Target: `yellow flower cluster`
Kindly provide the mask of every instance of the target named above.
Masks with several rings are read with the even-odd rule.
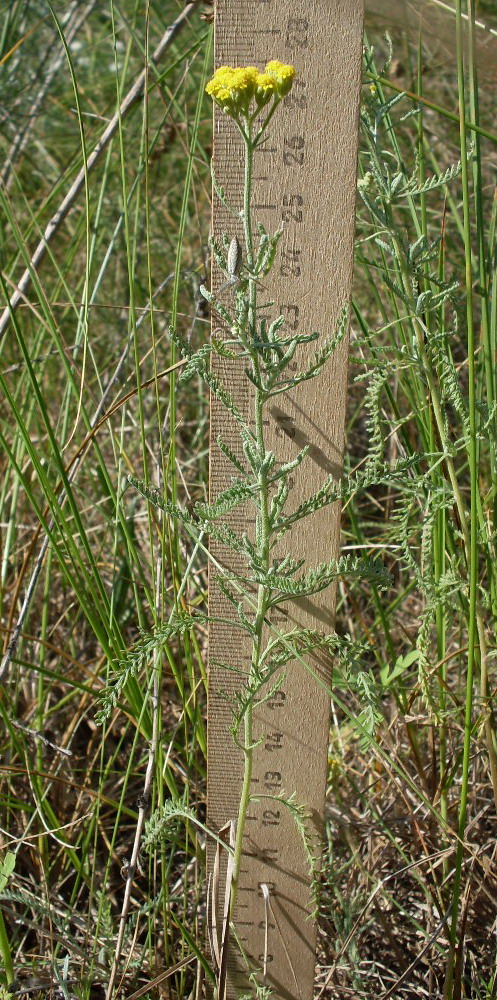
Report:
[[[217,69],[213,77],[206,86],[206,91],[225,112],[236,117],[239,113],[248,114],[251,101],[255,99],[257,110],[265,106],[273,96],[277,102],[290,91],[295,73],[294,67],[274,60],[267,63],[264,72],[260,72],[253,66],[235,68],[228,66],[222,66]]]
[[[272,60],[266,64],[265,73],[269,75],[274,79],[277,90],[280,97],[286,96],[289,92],[292,86],[293,80],[295,76],[295,68],[291,65],[282,63],[276,60]]]

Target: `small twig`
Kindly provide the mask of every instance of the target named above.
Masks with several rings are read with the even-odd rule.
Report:
[[[126,1000],[139,1000],[139,998],[150,992],[172,975],[187,965],[192,963],[196,958],[196,954],[192,953],[191,954],[180,960],[168,969],[161,972],[157,976],[144,986],[140,988],[130,995]]]
[[[236,835],[236,824],[234,820],[229,820],[220,830],[217,840],[213,871],[209,876],[208,893],[208,911],[207,932],[216,978],[218,1000],[226,1000],[228,950],[230,935],[230,924],[229,919],[233,881],[233,853],[229,853],[225,882],[225,887],[221,931],[218,927],[218,913],[220,909],[219,895],[221,871],[221,848],[224,836],[229,835],[229,847],[234,850]]]
[[[43,744],[61,754],[69,757],[74,755],[72,751],[57,745],[52,742],[40,731],[31,729],[15,719],[11,719],[11,723],[14,727],[23,732],[30,737],[37,740],[40,740]]]
[[[437,925],[434,931],[421,950],[395,983],[389,988],[387,992],[381,995],[380,1000],[386,1000],[395,994],[421,960],[426,953],[437,939],[441,931],[446,924],[451,914],[452,906],[452,901],[446,912]]]
[[[144,68],[122,102],[119,111],[113,116],[86,162],[80,170],[58,209],[47,225],[26,269],[23,273],[16,288],[0,318],[0,338],[6,332],[12,314],[24,299],[32,280],[33,273],[37,271],[44,257],[50,242],[64,220],[85,183],[85,179],[98,161],[122,121],[143,94],[147,72]],[[194,3],[189,3],[177,18],[166,30],[151,59],[152,64],[157,63],[180,31],[194,7]]]
[[[264,954],[263,985],[266,985],[267,965],[268,940],[269,922],[268,918],[271,917],[280,936],[285,954],[294,982],[295,994],[298,998],[298,1000],[302,1000],[302,993],[300,989],[298,978],[293,963],[292,959],[286,944],[285,937],[281,930],[276,912],[272,907],[269,888],[265,883],[261,883],[261,889],[263,896],[265,908],[265,933]]]
[[[266,986],[267,972],[268,939],[269,926],[268,928],[269,921],[268,919],[269,915],[270,897],[269,888],[266,883],[261,883],[260,886],[262,892],[264,903],[264,941],[263,964],[263,986]]]

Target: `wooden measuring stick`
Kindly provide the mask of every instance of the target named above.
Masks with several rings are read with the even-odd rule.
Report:
[[[268,316],[286,315],[287,329],[330,335],[351,292],[362,37],[363,0],[313,0],[299,9],[292,0],[216,0],[215,65],[257,65],[261,70],[270,58],[295,65],[297,74],[292,91],[271,121],[268,142],[255,154],[253,212],[271,233],[284,226],[275,266],[263,284]],[[319,862],[328,749],[330,663],[320,657],[309,659],[309,671],[299,661],[287,665],[283,686],[257,711],[255,736],[263,739],[255,751],[252,791],[233,925],[253,968],[266,972],[266,982],[277,998],[310,1000],[313,994],[316,937],[316,924],[310,917],[309,873],[301,838],[290,811],[267,796],[286,794],[308,809]],[[347,376],[347,342],[343,342],[321,376],[276,399],[270,409],[267,444],[284,463],[308,443],[308,458],[295,472],[287,509],[292,510],[330,475],[341,475]],[[240,631],[216,624],[211,627],[209,643],[210,672],[208,716],[208,823],[216,832],[237,817],[243,766],[242,756],[231,736],[232,709],[229,700],[242,687],[251,649],[240,641]],[[281,555],[305,556],[307,568],[338,555],[340,510],[330,506],[298,523],[282,542]],[[216,109],[214,119],[214,170],[230,204],[239,211],[243,203],[243,150],[234,123]],[[211,414],[210,499],[230,484],[233,470],[215,443],[219,434],[236,455],[241,452],[237,429],[224,408],[213,397]],[[278,608],[271,626],[288,631],[294,624],[332,632],[334,624],[334,593],[329,589],[315,598],[291,602],[284,616]],[[214,371],[229,387],[239,408],[248,416],[251,398],[246,377],[225,358],[216,358]],[[228,997],[248,990],[247,969],[232,939],[228,963]],[[243,244],[241,226],[213,194],[213,232],[218,239],[223,232]],[[210,614],[232,618],[233,609],[215,584],[216,569],[210,568],[209,597]],[[239,506],[226,519],[235,531],[251,530],[254,520],[249,506]],[[216,543],[211,545],[212,556],[221,564],[242,571],[246,565]],[[224,277],[215,266],[211,283],[214,291],[222,285]],[[303,349],[295,369],[306,367]],[[233,292],[229,287],[222,292],[228,301]],[[230,671],[219,666],[219,661],[232,665]]]

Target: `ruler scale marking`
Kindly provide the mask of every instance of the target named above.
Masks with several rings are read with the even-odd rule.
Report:
[[[350,294],[362,32],[362,0],[312,0],[298,16],[291,0],[217,0],[215,29],[216,64],[263,66],[271,58],[295,64],[298,73],[293,90],[272,119],[267,145],[255,157],[253,187],[254,218],[272,232],[280,223],[284,229],[274,269],[264,280],[263,304],[273,302],[258,315],[285,315],[289,329],[330,335]],[[301,839],[289,810],[266,796],[296,793],[296,801],[309,809],[319,856],[327,760],[329,696],[299,663],[292,663],[277,695],[257,711],[256,736],[264,737],[254,755],[253,794],[246,831],[234,923],[244,929],[244,948],[259,971],[264,960],[265,904],[261,884],[268,887],[271,912],[267,957],[268,984],[278,1000],[309,1000],[313,996],[316,928],[308,918],[309,880]],[[281,462],[291,460],[306,442],[310,447],[308,459],[295,471],[288,511],[321,486],[328,473],[341,474],[348,344],[344,341],[321,376],[270,402],[267,444]],[[231,709],[225,697],[241,689],[251,646],[240,644],[240,631],[211,625],[209,637],[208,778],[208,824],[216,830],[237,816],[243,769],[242,757],[229,732]],[[285,538],[281,555],[306,556],[306,569],[338,555],[339,509],[329,507],[298,523]],[[214,169],[230,203],[240,209],[243,191],[243,147],[232,122],[216,110],[214,121]],[[241,454],[237,428],[218,401],[211,399],[211,500],[231,482],[232,468],[215,444],[219,434],[235,454]],[[329,591],[288,605],[271,616],[272,626],[286,630],[295,624],[332,631],[335,596]],[[249,418],[251,400],[248,385],[225,359],[216,359],[215,372],[228,385],[240,410]],[[241,228],[213,195],[213,234],[242,237]],[[248,986],[243,961],[233,947],[228,957],[228,997]],[[233,608],[215,584],[216,570],[210,569],[209,591],[210,613],[231,618]],[[254,525],[253,507],[243,505],[225,518],[236,532]],[[213,541],[210,547],[217,561],[238,571],[245,563]],[[318,654],[309,663],[324,682],[330,684],[330,665]],[[298,354],[298,371],[312,358],[316,344]],[[240,674],[216,665],[216,660],[238,666]],[[213,271],[213,288],[220,287],[225,277]]]

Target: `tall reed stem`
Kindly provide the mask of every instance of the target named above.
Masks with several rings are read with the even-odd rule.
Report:
[[[473,683],[477,626],[478,536],[478,462],[475,369],[475,343],[473,313],[472,245],[470,223],[470,200],[465,113],[466,102],[465,93],[461,0],[456,0],[456,34],[460,138],[464,233],[467,334],[469,430],[468,457],[470,481],[469,570],[469,605],[468,644],[462,773],[458,827],[458,840],[456,852],[450,934],[450,948],[443,996],[448,1000],[453,997],[455,956],[461,891],[469,780],[473,706]]]

